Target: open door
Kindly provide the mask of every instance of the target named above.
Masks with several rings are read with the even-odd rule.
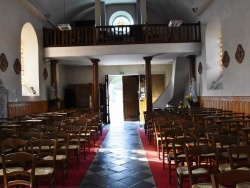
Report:
[[[106,103],[106,107],[104,116],[106,123],[110,124],[110,115],[109,100],[109,86],[108,79],[108,75],[105,75],[105,98],[106,102],[104,103]]]
[[[123,90],[124,114],[124,120],[127,121],[139,121],[139,99],[138,95],[139,85],[139,77],[138,75],[136,76],[123,76]]]

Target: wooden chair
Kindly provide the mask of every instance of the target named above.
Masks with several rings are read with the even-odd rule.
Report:
[[[227,171],[217,174],[212,174],[211,176],[212,184],[212,188],[224,188],[233,187],[242,188],[246,188],[250,186],[250,170],[229,170],[231,171]]]
[[[91,133],[87,126],[88,121],[91,121],[87,119],[81,119],[75,124],[81,129],[80,132],[80,147],[81,145],[80,149],[83,149],[84,153],[84,159],[86,159],[86,145],[88,145],[89,152],[90,150],[90,139]]]
[[[188,168],[190,187],[197,187],[201,188],[209,186],[211,187],[212,183],[210,178],[211,174],[219,173],[218,172],[218,157],[216,148],[212,146],[202,145],[204,146],[196,146],[189,149],[187,147],[185,150],[186,159]],[[204,160],[205,156],[212,154],[214,157],[214,159],[208,163],[207,160]]]
[[[162,144],[162,149],[163,165],[163,169],[165,169],[165,158],[167,159],[168,163],[168,174],[169,182],[171,185],[171,178],[172,162],[174,162],[174,154],[173,150],[172,141],[173,139],[179,137],[183,137],[184,135],[184,131],[182,129],[178,128],[172,128],[174,129],[166,130],[164,131],[164,135],[165,139],[164,140],[164,144]]]
[[[69,156],[68,156],[69,138],[69,134],[65,131],[59,130],[61,131],[57,131],[55,137],[57,141],[56,156],[56,166],[61,169],[62,173],[62,185],[64,185],[64,181],[67,176],[68,168],[68,160]]]
[[[229,158],[228,155],[227,148],[230,148],[235,147],[239,145],[239,138],[238,136],[230,135],[214,135],[212,138],[212,146],[216,148],[218,152],[219,162],[220,163],[219,168],[221,172],[225,171],[230,170]]]
[[[16,153],[12,153],[5,155],[3,155],[3,171],[4,187],[8,188],[6,187],[21,185],[27,186],[33,188],[34,186],[35,165],[36,163],[36,156],[32,154],[24,152],[14,152]],[[28,167],[30,167],[30,170],[27,170]],[[27,163],[31,163],[28,166]]]
[[[88,118],[88,121],[86,125],[87,127],[87,129],[90,134],[90,140],[93,139],[93,145],[95,145],[96,141],[98,138],[98,124],[97,126],[96,121],[95,123],[92,116],[89,120]]]
[[[52,130],[46,130],[48,131],[45,138],[55,139],[57,140],[56,157],[56,168],[58,168],[61,170],[62,174],[62,185],[64,185],[64,181],[67,175],[68,163],[68,155],[69,139],[69,135],[66,131],[60,130],[56,130],[58,129],[54,127]],[[47,158],[44,160],[53,160],[53,158]],[[48,127],[52,127],[54,126],[50,126]]]
[[[159,159],[161,159],[160,154],[162,146],[162,145],[164,142],[165,137],[164,136],[164,131],[167,130],[172,129],[175,127],[165,118],[156,118],[153,124],[154,128],[155,137],[156,151],[157,149]]]
[[[23,132],[21,133],[20,138],[21,138],[27,141],[33,141],[31,140],[41,139],[43,136],[44,135],[40,132],[32,131],[28,131],[30,132]]]
[[[218,133],[217,132],[217,131],[213,129],[215,128],[209,127],[199,127],[201,126],[197,127],[193,130],[193,135],[197,140],[197,145],[212,145],[212,136],[213,136]]]
[[[26,152],[27,150],[27,141],[22,139],[13,139],[9,138],[11,139],[6,139],[1,142],[2,152],[2,154],[11,153],[15,152],[20,151]]]
[[[147,136],[149,141],[149,145],[152,141],[153,137],[153,131],[152,118],[152,114],[155,112],[149,111],[144,111],[144,118],[145,123],[144,125],[145,133]]]
[[[240,146],[237,146],[232,148],[228,148],[228,154],[230,165],[230,170],[237,170],[235,169],[242,170],[250,170],[250,145],[244,145]]]
[[[189,177],[188,172],[188,167],[184,165],[186,161],[185,150],[186,147],[195,147],[197,142],[196,138],[188,137],[183,137],[179,138],[174,138],[172,141],[173,151],[174,155],[175,167],[177,175],[177,184],[179,188],[182,188],[182,182],[184,178],[188,178]]]
[[[80,159],[80,147],[81,143],[80,145],[81,133],[81,128],[75,125],[70,125],[72,126],[67,126],[65,131],[68,133],[69,133],[69,144],[68,149],[69,153],[69,157],[70,159],[72,155],[74,155],[76,156],[77,166],[76,164],[77,170],[79,169]]]
[[[37,139],[30,142],[30,143],[32,147],[32,154],[36,154],[37,158],[35,172],[35,181],[37,187],[40,181],[48,181],[49,183],[48,187],[49,186],[50,188],[55,187],[55,169],[56,155],[57,141],[54,139]]]
[[[55,138],[55,136],[58,130],[59,130],[57,126],[46,126],[43,134],[43,138],[53,138],[51,139]]]

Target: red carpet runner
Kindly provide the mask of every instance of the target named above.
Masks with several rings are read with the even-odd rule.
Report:
[[[146,134],[145,136],[145,130],[143,129],[138,129],[139,134],[141,139],[142,144],[144,148],[148,162],[154,178],[155,182],[157,188],[176,188],[177,186],[176,177],[176,173],[173,169],[171,172],[172,178],[172,182],[171,186],[169,183],[168,176],[167,163],[166,165],[166,169],[163,170],[162,163],[162,159],[161,161],[158,157],[158,152],[156,151],[155,150],[153,145],[151,144],[150,146],[148,139]],[[188,181],[187,183],[186,181],[183,187],[189,187]]]
[[[100,135],[98,139],[96,142],[95,146],[91,146],[90,151],[91,152],[87,151],[86,154],[86,159],[84,159],[83,155],[83,151],[81,151],[80,158],[80,165],[78,171],[77,169],[76,158],[73,156],[70,158],[68,166],[68,175],[65,180],[64,182],[64,186],[62,186],[61,179],[61,170],[57,169],[56,174],[55,187],[58,188],[75,188],[79,187],[80,184],[88,169],[97,153],[100,147],[108,132],[108,130],[104,129],[101,137]],[[43,186],[39,185],[39,188],[47,188],[48,186]],[[47,185],[47,181],[46,184]]]

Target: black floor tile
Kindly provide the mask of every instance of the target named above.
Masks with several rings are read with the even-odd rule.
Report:
[[[142,188],[151,188],[155,187],[155,183],[150,169],[147,161],[145,155],[138,133],[139,123],[132,122],[119,123],[121,124],[109,125],[104,127],[109,128],[109,132],[106,137],[98,153],[94,159],[84,178],[81,183],[80,187],[84,187],[99,188],[103,187],[112,188],[121,188],[125,187]]]

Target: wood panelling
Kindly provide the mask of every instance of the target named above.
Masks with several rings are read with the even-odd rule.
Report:
[[[214,108],[226,110],[230,110],[234,112],[243,112],[247,115],[250,115],[250,96],[201,96],[200,99],[200,106],[203,107]]]
[[[48,101],[21,101],[17,102],[8,102],[8,118],[13,118],[19,116],[32,114],[37,113],[47,112],[48,110]]]

